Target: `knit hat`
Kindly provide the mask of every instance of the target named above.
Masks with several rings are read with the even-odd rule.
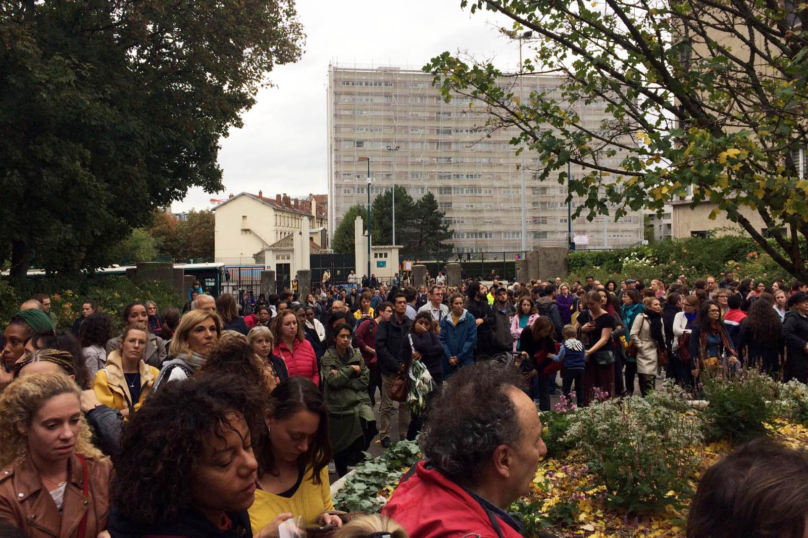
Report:
[[[54,327],[47,314],[37,309],[28,309],[17,312],[11,319],[20,319],[30,326],[35,333],[44,332],[54,332]]]

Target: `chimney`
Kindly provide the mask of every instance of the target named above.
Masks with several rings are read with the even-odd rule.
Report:
[[[282,202],[285,207],[291,207],[290,198],[286,193],[284,193],[282,198],[283,202]]]
[[[259,198],[262,198],[262,190],[259,190],[258,195]]]
[[[231,193],[229,195],[230,200],[231,199],[235,196]]]
[[[280,194],[277,194],[276,197],[276,203],[280,205],[282,204],[282,199]]]
[[[294,207],[295,209],[299,209],[299,199],[295,198],[293,201],[294,203]]]

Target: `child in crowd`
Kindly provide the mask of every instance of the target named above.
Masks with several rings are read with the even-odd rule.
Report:
[[[563,395],[569,395],[574,381],[575,385],[576,401],[579,406],[583,404],[584,400],[584,375],[586,355],[586,350],[584,345],[581,341],[577,339],[577,331],[575,325],[565,325],[562,330],[562,335],[564,340],[557,355],[550,355],[552,359],[557,362],[562,362],[564,368],[562,376]]]

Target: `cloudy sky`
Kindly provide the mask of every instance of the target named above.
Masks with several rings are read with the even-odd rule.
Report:
[[[229,193],[264,191],[265,196],[284,192],[294,197],[327,192],[327,144],[326,92],[328,67],[331,62],[344,66],[387,65],[420,68],[431,58],[445,51],[464,51],[481,58],[492,58],[500,69],[515,70],[518,63],[518,46],[497,32],[496,25],[511,27],[510,22],[491,13],[470,14],[469,10],[460,10],[460,0],[297,0],[298,13],[308,39],[304,55],[298,63],[277,68],[269,77],[277,87],[261,90],[254,107],[244,115],[244,127],[222,140],[219,161],[224,173],[224,192],[212,195],[193,188],[183,201],[172,205],[174,211],[211,208],[211,199],[226,198]]]

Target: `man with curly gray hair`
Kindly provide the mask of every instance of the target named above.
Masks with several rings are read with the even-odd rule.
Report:
[[[382,513],[398,522],[412,536],[423,538],[437,538],[475,535],[504,538],[520,538],[520,525],[504,511],[520,497],[528,493],[539,460],[547,451],[541,437],[541,424],[535,405],[522,389],[522,379],[517,370],[492,362],[482,362],[462,369],[444,384],[433,401],[421,435],[421,447],[425,460],[419,463],[403,479]]]

